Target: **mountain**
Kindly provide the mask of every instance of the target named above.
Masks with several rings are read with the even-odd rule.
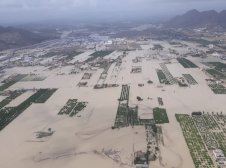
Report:
[[[31,31],[26,30],[18,28],[8,27],[1,27],[0,25],[0,50],[15,48],[22,47],[34,44],[39,43],[43,41],[48,40],[48,37],[45,37],[39,34],[31,32]]]
[[[165,24],[170,27],[183,28],[190,28],[207,27],[214,27],[219,26],[223,28],[226,28],[226,10],[224,10],[220,12],[219,13],[214,10],[205,11],[201,12],[197,10],[193,9],[195,10],[191,10],[186,13],[182,15],[177,16],[172,19]]]

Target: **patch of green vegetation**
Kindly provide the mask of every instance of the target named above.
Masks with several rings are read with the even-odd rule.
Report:
[[[225,79],[226,78],[226,74],[225,76],[224,74],[220,72],[215,69],[206,69],[206,72],[213,76],[214,78],[221,79]]]
[[[219,44],[219,41],[211,41],[204,39],[198,38],[200,39],[192,39],[192,41],[200,44],[203,46],[207,46],[211,44],[215,44],[215,45]]]
[[[209,86],[214,93],[217,94],[226,94],[226,87],[222,86],[224,85],[218,84],[209,84]]]
[[[76,56],[80,54],[82,54],[82,52],[74,51],[70,51],[72,52],[67,52],[66,55],[67,55],[66,60],[69,61],[71,60]]]
[[[97,51],[90,55],[92,57],[89,57],[86,61],[86,62],[90,62],[96,59],[96,58],[103,57],[104,57],[112,53],[114,51]]]
[[[128,108],[126,104],[123,104],[119,103],[118,107],[115,121],[114,126],[116,128],[124,127],[128,126],[127,119],[128,112]]]
[[[221,62],[206,62],[209,64],[215,67],[215,70],[222,72],[225,70],[226,70],[226,64],[225,64]]]
[[[153,113],[154,119],[156,124],[160,124],[169,123],[169,121],[166,111],[167,110],[163,108],[159,108],[157,107],[153,109]]]
[[[185,58],[177,58],[177,61],[185,68],[198,68],[198,66],[194,64],[194,63],[189,60]]]
[[[33,81],[42,81],[46,79],[47,78],[43,76],[33,75],[27,75],[27,76],[20,80],[20,82]]]
[[[114,128],[120,128],[130,126],[146,125],[150,124],[149,125],[153,123],[152,120],[148,119],[139,119],[138,114],[138,106],[137,106],[133,108],[127,106],[127,104],[123,103],[120,102],[118,108],[114,125],[113,129]]]
[[[41,89],[41,92],[40,90],[35,93],[19,105],[15,107],[3,108],[0,111],[0,130],[1,130],[17,117],[29,107],[32,103],[36,102],[40,102],[41,100],[43,103],[45,99],[46,101],[47,96],[42,97],[45,92],[49,93],[51,93],[47,91],[49,90],[53,91],[53,89]],[[38,101],[36,100],[39,99]]]
[[[154,50],[163,50],[164,47],[162,45],[158,44],[154,44],[153,49]]]
[[[158,78],[160,83],[169,84],[170,84],[162,70],[158,69],[156,70]]]
[[[72,111],[69,116],[71,117],[75,116],[78,112],[82,111],[87,105],[87,103],[85,102],[78,102]]]
[[[4,91],[5,90],[16,83],[28,75],[22,74],[17,74],[19,75],[12,76],[8,78],[2,82],[4,84],[0,86],[0,91]]]
[[[122,88],[120,98],[119,100],[121,101],[125,100],[129,100],[129,96],[130,86],[126,85],[122,85]]]
[[[65,114],[70,116],[71,117],[75,116],[78,112],[82,111],[87,105],[87,102],[78,102],[78,100],[76,99],[69,99],[66,104],[60,111],[58,114],[58,115],[62,115]]]
[[[57,89],[41,89],[37,91],[37,96],[39,96],[35,99],[34,103],[45,103],[53,94]]]
[[[0,102],[0,109],[4,107],[8,104],[13,100],[18,97],[24,93],[24,91],[19,90],[15,90],[17,91],[13,91],[12,94],[11,92],[9,96],[4,99]]]
[[[226,140],[223,132],[213,132],[215,138],[219,145],[219,147],[223,152],[226,157]]]
[[[192,158],[196,168],[204,167],[209,168],[214,168],[214,165],[212,160],[208,153],[208,152],[202,139],[191,116],[184,114],[176,114],[175,116],[177,120],[180,124],[184,136],[190,152]]]
[[[182,74],[182,75],[190,85],[194,85],[198,84],[196,80],[191,76],[193,75],[187,74]]]
[[[50,51],[52,52],[49,52],[39,57],[44,58],[48,58],[53,57],[60,54],[60,52],[55,51],[57,52]]]

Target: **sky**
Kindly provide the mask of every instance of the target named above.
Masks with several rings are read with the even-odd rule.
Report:
[[[226,0],[0,0],[0,24],[5,23],[10,23],[8,24],[17,23],[36,22],[54,19],[84,20],[119,19],[129,19],[150,18],[150,20],[157,18],[172,17],[175,15],[183,13],[191,9],[205,10],[209,10],[214,9],[218,11],[226,9]]]

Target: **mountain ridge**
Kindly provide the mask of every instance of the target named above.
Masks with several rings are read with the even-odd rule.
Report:
[[[226,10],[221,10],[223,11],[218,12],[214,10],[202,11],[201,12],[195,9],[194,9],[192,10],[191,10],[182,15],[179,15],[173,18],[166,23],[166,24],[168,27],[179,28],[192,28],[205,27],[203,26],[210,27],[214,27],[219,26],[225,29],[226,29]]]
[[[48,37],[41,36],[41,35],[24,29],[12,27],[6,27],[0,26],[0,50],[10,49],[15,48],[22,47],[35,44],[42,42],[49,39],[48,38]]]

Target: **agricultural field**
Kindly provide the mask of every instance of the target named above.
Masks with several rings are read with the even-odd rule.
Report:
[[[54,93],[57,89],[41,89],[37,91],[37,97],[34,102],[35,103],[45,103]]]
[[[215,166],[213,162],[213,161],[209,155],[208,150],[207,150],[198,130],[196,126],[195,122],[191,116],[184,114],[176,114],[176,118],[178,122],[179,122],[185,139],[190,152],[192,158],[196,168],[202,168],[200,167],[210,168],[214,168]]]
[[[162,70],[158,69],[156,70],[158,78],[160,83],[165,84],[169,84],[169,82],[166,77]]]
[[[214,84],[210,84],[208,85],[215,94],[226,94],[226,87],[221,84],[213,83]]]
[[[8,104],[13,100],[15,99],[24,93],[26,91],[20,90],[15,90],[17,91],[13,91],[9,93],[9,96],[4,99],[0,102],[0,109],[4,107]]]
[[[19,105],[15,107],[11,107],[3,108],[0,110],[0,130],[1,130],[6,126],[18,116],[22,113],[33,103],[43,103],[57,90],[55,89],[40,89],[26,100]]]
[[[80,54],[82,54],[82,52],[75,51],[72,51],[64,53],[66,54],[66,59],[67,61],[71,61],[74,57]]]
[[[114,51],[97,51],[90,55],[92,57],[90,57],[85,61],[87,62],[91,62],[96,59],[98,58],[102,58],[112,53]]]
[[[208,62],[206,63],[212,66],[214,66],[214,69],[221,72],[225,72],[226,70],[226,64],[225,64],[221,62]]]
[[[81,78],[84,79],[90,79],[92,77],[92,73],[84,73],[83,77]]]
[[[165,63],[160,63],[160,67],[162,68],[162,72],[164,73],[166,78],[168,82],[167,81],[167,85],[169,81],[169,84],[174,85],[172,84],[177,84],[178,82],[177,81],[170,72],[168,68]]]
[[[3,83],[4,84],[0,86],[0,91],[3,91],[7,89],[11,86],[18,82],[22,79],[28,75],[22,74],[16,74],[18,75],[14,75],[9,77],[1,83]]]
[[[12,76],[3,82],[8,83],[13,78],[12,74],[27,74],[15,84],[7,87],[0,93],[0,147],[2,151],[0,158],[0,167],[23,167],[27,168],[52,167],[56,168],[67,167],[77,167],[81,168],[98,167],[127,168],[136,167],[135,161],[140,162],[139,157],[136,161],[135,156],[148,156],[146,167],[161,168],[214,168],[218,167],[214,158],[212,150],[220,148],[226,155],[226,119],[225,114],[226,86],[223,80],[217,80],[213,78],[203,70],[207,67],[201,61],[219,60],[220,58],[210,54],[205,58],[194,57],[190,59],[201,68],[190,69],[182,67],[175,58],[177,52],[181,55],[190,55],[193,50],[196,54],[196,44],[190,44],[182,41],[180,46],[169,46],[168,41],[158,41],[145,39],[134,42],[132,38],[126,45],[119,46],[129,50],[123,53],[124,49],[117,50],[117,44],[112,47],[117,53],[104,56],[106,53],[95,52],[91,43],[86,49],[83,44],[78,48],[85,53],[76,56],[76,53],[67,58],[67,54],[54,55],[53,60],[42,58],[34,57],[35,64],[28,66],[20,58],[18,62],[13,62],[14,66],[4,69],[1,77],[2,81],[9,76]],[[37,138],[37,134],[42,133],[55,133],[47,138]],[[190,113],[202,109],[207,112],[201,112],[202,116],[192,116],[199,113]],[[41,55],[54,50],[46,46],[47,51],[41,50]],[[133,50],[133,44],[142,46],[140,50]],[[179,82],[191,87],[181,89]],[[154,44],[161,44],[162,50],[156,45],[156,50],[152,50]],[[96,49],[105,49],[110,47],[102,47],[97,44]],[[70,33],[65,43],[72,39]],[[60,52],[60,44],[50,46],[57,47]],[[92,58],[93,62],[86,62],[87,58]],[[209,66],[214,70],[223,74],[220,70],[216,70],[213,66]],[[74,42],[74,51],[79,43]],[[141,74],[131,74],[131,68],[135,72]],[[209,88],[209,83],[212,88],[216,95]],[[24,89],[24,93],[20,93],[20,89]],[[32,49],[31,52],[39,52]],[[187,47],[181,45],[186,43]],[[218,113],[211,113],[218,110]],[[193,49],[187,51],[189,47]],[[74,72],[73,76],[69,72]]]
[[[69,115],[71,117],[75,116],[75,115],[81,111],[87,106],[87,102],[78,102],[78,100],[76,99],[69,99],[65,106],[62,108],[58,114],[59,115]]]
[[[130,86],[126,85],[122,85],[122,89],[121,94],[119,100],[121,101],[125,100],[129,100],[129,96]]]
[[[160,124],[169,123],[169,120],[167,114],[166,109],[162,108],[159,108],[157,107],[153,109],[153,113],[154,119],[156,124]]]
[[[127,118],[129,111],[128,113],[128,109],[127,104],[123,103],[119,103],[116,116],[114,126],[114,128],[120,128],[128,126]]]
[[[146,125],[150,125],[154,123],[151,119],[140,119],[138,116],[138,106],[134,107],[129,107],[126,103],[120,102],[119,103],[115,120],[114,126],[111,128],[121,128],[130,126],[135,127],[133,126]]]
[[[198,84],[196,80],[194,79],[192,75],[188,74],[182,74],[182,75],[188,83],[188,84],[193,85],[194,85]]]
[[[198,66],[194,64],[194,63],[189,60],[185,58],[177,58],[177,61],[185,68],[198,68]]]
[[[142,71],[142,67],[140,66],[133,66],[131,72],[132,73],[141,73]]]
[[[213,69],[206,69],[206,72],[212,76],[217,79],[225,79],[226,77],[226,75],[221,72],[217,71],[219,70]]]
[[[22,81],[20,82],[33,81],[42,81],[46,79],[46,77],[37,75],[28,75],[19,81]]]

